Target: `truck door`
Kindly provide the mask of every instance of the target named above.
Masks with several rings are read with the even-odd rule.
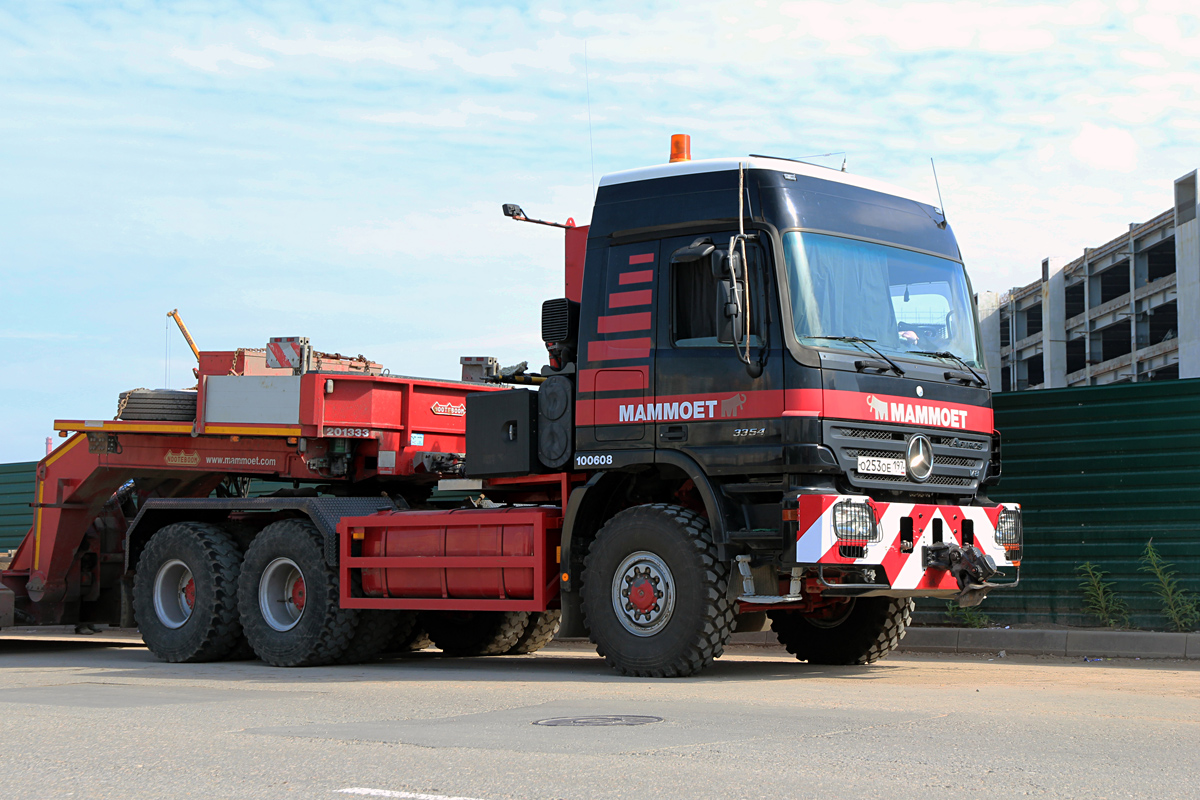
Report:
[[[585,305],[580,320],[582,347],[579,386],[579,415],[577,431],[577,448],[586,458],[591,451],[609,453],[602,458],[610,458],[613,451],[646,450],[647,456],[642,460],[651,460],[654,444],[653,422],[647,420],[647,403],[652,399],[657,276],[661,270],[658,241],[608,247],[603,270],[593,277],[585,273],[585,291],[597,302]],[[624,459],[603,461],[603,465],[622,463],[636,454],[627,453]]]
[[[761,353],[764,339],[769,347],[763,373],[752,379],[731,343],[721,343],[718,334],[722,317],[717,303],[719,284],[707,260],[682,263],[672,259],[672,254],[694,242],[695,235],[663,240],[660,251],[663,263],[658,275],[657,316],[659,320],[654,378],[655,447],[676,450],[691,456],[710,475],[782,472],[783,346],[779,328],[778,302],[768,250],[758,243],[747,243],[749,295],[751,300],[751,358]],[[727,250],[731,232],[711,235],[716,246]]]

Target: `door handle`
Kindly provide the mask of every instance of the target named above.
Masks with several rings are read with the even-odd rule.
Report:
[[[687,425],[667,425],[660,433],[660,437],[661,441],[678,442],[686,441],[688,436]]]

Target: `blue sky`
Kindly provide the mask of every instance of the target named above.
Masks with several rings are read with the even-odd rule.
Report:
[[[1037,277],[1043,256],[1072,257],[1170,206],[1172,180],[1200,165],[1200,20],[1191,2],[1036,3],[734,2],[572,4],[207,2],[0,4],[0,461],[38,459],[54,418],[111,418],[121,389],[164,386],[165,313],[178,306],[202,348],[262,347],[269,335],[306,335],[322,350],[367,355],[399,373],[457,377],[459,354],[543,363],[537,314],[542,300],[561,293],[562,245],[560,233],[503,219],[499,204],[517,201],[534,217],[588,221],[594,174],[666,161],[670,133],[689,132],[695,157],[765,153],[793,157],[845,151],[849,170],[934,194],[928,158],[936,157],[943,197],[977,289],[1004,290]],[[191,357],[171,331],[170,385],[189,386]],[[837,166],[841,155],[812,160]]]

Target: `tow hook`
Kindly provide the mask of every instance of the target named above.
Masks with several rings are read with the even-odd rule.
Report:
[[[997,585],[987,582],[992,576],[1004,574],[997,569],[993,558],[972,545],[964,548],[954,544],[944,542],[922,547],[922,564],[924,568],[936,568],[946,570],[955,578],[960,590],[956,597],[959,607],[978,606],[990,590]]]

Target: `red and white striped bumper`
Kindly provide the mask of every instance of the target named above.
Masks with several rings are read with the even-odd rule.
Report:
[[[785,510],[785,518],[795,515],[797,537],[796,560],[798,564],[812,564],[881,567],[891,589],[904,591],[957,592],[959,588],[954,577],[944,569],[923,567],[922,550],[938,541],[965,547],[973,545],[992,558],[999,569],[1020,566],[1019,544],[1010,550],[997,541],[996,531],[1002,509],[1020,510],[1019,504],[1003,504],[988,508],[982,507],[877,502],[865,496],[831,495],[799,495],[795,511]],[[843,502],[870,505],[878,525],[878,541],[847,541],[838,537],[834,522],[835,506]],[[904,518],[911,519],[911,546],[902,526]]]

